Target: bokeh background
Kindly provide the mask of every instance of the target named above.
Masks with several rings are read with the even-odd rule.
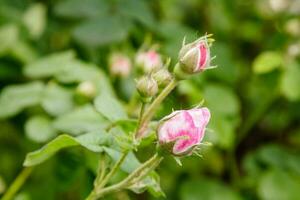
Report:
[[[204,147],[202,152],[203,158],[193,157],[184,158],[182,168],[170,157],[166,158],[157,171],[161,176],[161,185],[167,196],[160,199],[200,200],[235,199],[292,200],[300,199],[300,32],[300,0],[148,0],[47,0],[43,1],[23,0],[0,0],[0,195],[4,193],[11,183],[21,170],[26,153],[37,149],[57,135],[63,133],[78,135],[85,131],[97,128],[99,117],[91,105],[92,99],[77,87],[84,81],[96,81],[92,74],[101,73],[103,78],[112,85],[116,94],[133,117],[135,105],[129,98],[135,94],[133,77],[117,78],[109,75],[109,56],[114,52],[121,52],[127,55],[134,61],[135,54],[143,44],[154,45],[164,58],[171,57],[174,65],[184,36],[190,41],[206,33],[212,33],[215,40],[212,49],[212,54],[217,56],[213,63],[219,68],[208,71],[181,83],[177,89],[170,95],[157,115],[157,119],[169,113],[173,109],[191,108],[205,99],[204,105],[212,110],[212,118],[205,139],[213,143],[213,147]],[[71,148],[59,152],[56,156],[36,168],[14,199],[21,200],[83,199],[91,189],[94,174],[91,166],[95,165],[95,158],[81,148]],[[105,199],[159,199],[146,192],[138,195],[131,192],[120,192]],[[142,159],[149,155],[147,145],[136,155]],[[85,70],[92,65],[94,70]],[[102,90],[101,85],[96,89]]]

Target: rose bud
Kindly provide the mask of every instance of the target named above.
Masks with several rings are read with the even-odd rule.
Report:
[[[142,97],[152,97],[156,95],[158,91],[158,85],[156,81],[152,76],[148,75],[149,76],[144,76],[138,80],[136,86],[139,93]]]
[[[127,77],[130,73],[132,65],[130,59],[126,56],[122,54],[118,53],[114,53],[110,58],[110,62],[109,60],[110,66],[110,70],[111,74],[116,75],[114,76]]]
[[[188,44],[183,44],[183,45],[179,53],[179,61],[180,65],[179,65],[183,72],[187,73],[188,74],[192,74],[200,72],[210,67],[210,60],[211,62],[210,51],[207,36],[204,36],[193,42]],[[209,39],[210,42],[213,39]]]
[[[145,73],[149,73],[155,71],[163,66],[162,60],[160,55],[154,50],[148,50],[150,51],[142,52],[138,52],[136,56],[136,62],[137,66],[141,68]]]
[[[172,75],[171,74],[166,68],[163,68],[159,70],[153,74],[153,78],[157,81],[158,85],[162,87],[166,86],[172,79]]]
[[[76,88],[78,94],[85,97],[90,98],[91,98],[95,97],[96,93],[97,93],[96,88],[93,82],[89,81],[85,81],[83,82],[82,82],[78,85],[77,90]]]
[[[171,153],[176,156],[180,156],[191,155],[196,147],[200,145],[205,133],[206,126],[210,119],[210,113],[208,108],[202,108],[187,110],[180,110],[174,112],[162,119],[158,127],[157,135],[160,146],[164,147],[166,149]]]

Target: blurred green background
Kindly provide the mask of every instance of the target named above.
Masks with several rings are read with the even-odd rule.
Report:
[[[57,135],[63,133],[78,135],[97,128],[102,119],[90,103],[94,99],[77,88],[82,82],[89,81],[96,85],[97,90],[113,90],[127,109],[133,107],[130,98],[135,92],[133,77],[121,78],[112,77],[109,72],[108,58],[112,52],[122,52],[134,60],[134,56],[143,43],[155,45],[164,58],[171,57],[174,65],[184,36],[190,41],[206,33],[212,33],[216,41],[212,48],[212,54],[217,56],[213,63],[219,65],[217,69],[206,71],[184,82],[164,101],[164,105],[157,115],[157,119],[176,109],[191,108],[205,99],[204,105],[210,108],[212,117],[205,139],[213,143],[213,147],[203,148],[203,158],[192,157],[184,158],[182,168],[170,157],[166,158],[157,170],[161,177],[161,186],[167,195],[165,199],[196,200],[203,199],[207,200],[232,199],[295,200],[300,199],[300,17],[300,0],[152,0],[47,0],[43,1],[23,0],[0,0],[0,195],[4,193],[14,179],[22,169],[22,163],[27,152],[37,149]],[[48,161],[37,167],[14,199],[21,200],[83,199],[91,189],[94,176],[95,157],[81,148],[72,148],[61,151]],[[146,192],[139,195],[126,191],[107,197],[107,199],[157,199]],[[149,155],[148,147],[144,146],[137,156],[142,159]],[[101,74],[101,80],[94,78],[95,74]],[[130,115],[135,116],[134,110],[128,109]]]

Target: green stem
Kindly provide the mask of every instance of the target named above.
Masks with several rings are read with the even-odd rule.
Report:
[[[120,158],[115,164],[111,170],[102,180],[99,178],[102,181],[96,182],[96,184],[93,190],[86,199],[87,200],[92,200],[97,198],[95,196],[96,192],[96,191],[100,190],[106,185],[110,178],[114,175],[121,165],[125,159],[128,154],[128,152],[124,152],[121,156]],[[101,174],[97,175],[103,176],[102,172]],[[99,177],[95,178],[98,179],[98,178]]]
[[[156,110],[159,106],[161,103],[176,86],[178,82],[176,79],[173,79],[164,89],[157,97],[152,103],[146,111],[143,116],[141,120],[139,129],[136,133],[136,138],[138,139],[142,137],[143,133],[142,129],[147,126],[148,122],[150,121],[154,114]]]
[[[7,191],[4,195],[1,200],[9,200],[13,198],[18,191],[22,186],[31,173],[33,169],[33,167],[25,167],[27,168],[23,168],[23,170],[21,172],[11,185]]]
[[[151,171],[156,167],[157,167],[160,162],[164,159],[156,154],[144,163],[142,165],[129,175],[122,181],[116,184],[102,189],[98,191],[95,191],[94,196],[96,197],[93,199],[97,199],[109,193],[115,192],[128,187],[145,177]],[[93,200],[91,199],[86,199],[89,200]]]

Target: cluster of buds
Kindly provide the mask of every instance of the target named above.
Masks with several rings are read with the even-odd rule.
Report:
[[[199,155],[198,151],[202,142],[205,133],[206,127],[210,119],[210,112],[208,108],[202,107],[204,108],[196,108],[188,110],[181,110],[175,111],[161,120],[158,126],[157,133],[158,144],[176,157],[194,154]],[[212,59],[210,51],[210,47],[213,40],[210,35],[206,35],[188,44],[184,41],[181,49],[179,53],[179,61],[175,67],[174,70],[175,79],[182,79],[186,78],[190,75],[195,74],[214,67],[210,65]],[[163,68],[159,54],[152,50],[149,51],[141,53],[141,51],[137,57],[136,62],[143,67],[144,72],[148,72],[148,75],[143,77],[137,81],[137,89],[142,97],[152,97],[157,94],[159,85],[166,86],[173,78],[173,77],[168,70],[169,60]]]
[[[110,73],[115,76],[126,77],[129,75],[132,67],[131,61],[130,61],[129,57],[120,53],[115,53],[113,54],[112,54],[109,60],[110,69]]]
[[[210,119],[210,113],[208,108],[197,108],[189,110],[181,110],[175,111],[161,120],[157,131],[157,135],[160,146],[161,146],[167,150],[175,156],[181,156],[190,155],[196,151],[193,150],[197,150],[204,136],[206,127]]]

